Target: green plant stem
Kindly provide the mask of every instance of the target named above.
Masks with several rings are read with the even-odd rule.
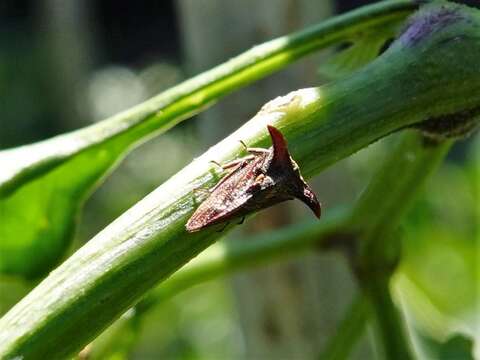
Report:
[[[0,151],[0,223],[5,226],[0,226],[0,273],[18,275],[31,279],[41,278],[61,261],[70,245],[76,224],[85,200],[108,173],[135,146],[155,135],[162,133],[179,122],[200,111],[227,94],[286,66],[297,59],[309,53],[340,41],[352,38],[364,31],[399,23],[415,6],[412,1],[403,0],[378,4],[352,12],[297,33],[262,44],[219,66],[182,83],[133,108],[87,128],[37,143],[8,150]]]
[[[352,302],[334,335],[329,340],[324,351],[320,354],[319,359],[324,360],[337,360],[348,359],[354,347],[363,334],[365,329],[366,324],[369,317],[369,303],[363,294],[359,293]]]
[[[389,286],[390,276],[387,274],[383,276],[377,276],[363,283],[363,289],[371,303],[375,320],[376,339],[380,346],[380,350],[383,358],[391,360],[404,360],[413,359],[413,349],[406,332],[407,327],[395,306],[392,299]]]
[[[326,215],[322,222],[312,221],[287,227],[265,234],[261,234],[233,242],[218,243],[211,246],[166,280],[147,294],[134,308],[130,316],[123,316],[112,326],[92,343],[90,348],[92,359],[97,358],[97,353],[101,353],[101,348],[114,348],[124,332],[130,334],[153,308],[161,305],[180,292],[208,281],[239,271],[262,265],[271,262],[302,255],[323,246],[330,241],[330,236],[336,234],[337,229],[342,228],[344,223],[348,218],[349,211],[343,210],[333,211]],[[131,351],[131,348],[124,347],[125,352]],[[136,345],[132,341],[131,346]]]
[[[357,250],[357,257],[352,260],[361,287],[373,305],[378,336],[381,340],[383,353],[387,359],[409,359],[413,357],[410,345],[405,332],[406,327],[393,303],[390,293],[389,282],[399,260],[401,247],[397,230],[402,219],[428,177],[437,167],[446,154],[453,141],[433,142],[417,133],[407,133],[374,174],[373,179],[362,195],[353,212],[350,224],[352,230],[361,234],[358,239]]]
[[[454,141],[434,141],[414,132],[407,132],[400,140],[399,144],[393,149],[375,173],[369,185],[363,193],[355,207],[351,220],[351,227],[360,230],[362,234],[362,241],[360,247],[362,260],[373,263],[382,258],[386,261],[386,266],[396,263],[399,248],[386,246],[385,240],[395,235],[401,221],[428,177],[434,172],[445,156],[452,145]]]
[[[342,228],[347,216],[347,211],[342,210],[331,213],[320,222],[315,221],[294,225],[266,234],[262,234],[238,241],[216,244],[207,249],[200,255],[153,290],[149,294],[146,298],[142,300],[136,308],[142,311],[150,309],[150,306],[166,300],[184,290],[196,285],[242,269],[250,268],[274,261],[299,255],[318,247],[322,247],[330,238],[336,234],[338,229]]]
[[[321,355],[321,359],[343,359],[348,357],[352,348],[363,329],[368,316],[368,299],[371,304],[376,320],[378,337],[382,342],[382,349],[386,359],[408,359],[412,357],[404,326],[392,300],[389,289],[390,278],[400,257],[400,246],[397,235],[397,229],[406,212],[427,178],[436,168],[446,154],[452,142],[433,142],[416,133],[406,133],[374,174],[370,183],[353,209],[350,219],[345,227],[352,236],[351,243],[346,246],[353,246],[360,249],[351,251],[351,260],[360,281],[360,285],[365,294],[357,299],[352,305],[338,331]]]
[[[417,6],[413,0],[393,0],[367,6],[325,21],[308,29],[261,44],[232,59],[227,62],[182,83],[141,104],[92,126],[38,143],[6,151],[0,152],[0,163],[3,169],[0,173],[0,195],[10,193],[27,181],[52,169],[84,151],[107,141],[114,141],[117,148],[124,150],[140,140],[144,141],[153,136],[165,132],[180,122],[198,113],[219,99],[235,90],[252,83],[287,66],[301,57],[336,43],[346,40],[365,29],[401,20],[413,11]]]
[[[191,191],[201,186],[211,186],[218,177],[209,160],[226,161],[241,155],[243,150],[237,140],[242,139],[250,146],[270,146],[265,125],[269,123],[280,128],[288,139],[293,156],[308,177],[318,173],[327,166],[397,130],[417,124],[423,120],[438,117],[445,121],[445,117],[480,106],[480,70],[478,66],[480,52],[479,15],[451,5],[456,20],[447,24],[438,24],[412,43],[409,30],[373,63],[350,77],[324,87],[300,90],[270,102],[260,113],[241,128],[197,159],[125,213],[92,239],[55,270],[0,320],[0,357],[9,358],[21,355],[24,359],[37,358],[63,358],[78,351],[137,301],[158,282],[164,280],[219,238],[218,228],[214,227],[195,233],[187,233],[184,226],[196,205]],[[430,8],[417,19],[418,23],[433,25],[422,17],[450,8],[442,3]],[[461,53],[462,57],[450,56]]]

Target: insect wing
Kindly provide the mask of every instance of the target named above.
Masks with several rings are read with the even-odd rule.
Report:
[[[222,182],[220,186],[214,188],[214,190],[210,195],[197,209],[187,223],[187,230],[191,232],[199,230],[207,226],[219,223],[237,216],[242,209],[242,205],[246,203],[253,195],[246,190],[255,182],[255,170],[262,165],[265,158],[264,156],[258,156],[244,166],[232,173],[228,175],[228,179]]]

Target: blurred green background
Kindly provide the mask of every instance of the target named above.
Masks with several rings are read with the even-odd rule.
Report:
[[[88,125],[132,106],[191,76],[224,61],[256,44],[301,28],[366,3],[362,1],[265,0],[259,1],[213,0],[143,1],[8,1],[0,3],[0,150],[37,141]],[[344,260],[339,254],[317,254],[222,279],[196,287],[156,307],[124,337],[112,340],[101,358],[166,359],[311,358],[322,348],[357,290]],[[418,348],[427,358],[437,358],[444,347],[469,349],[480,332],[479,300],[480,210],[480,138],[477,134],[456,145],[445,163],[430,181],[404,223],[404,258],[394,281],[393,291],[407,318]],[[119,215],[213,144],[249,118],[268,100],[298,88],[315,86],[327,81],[317,70],[328,54],[320,54],[299,62],[288,70],[235,93],[193,121],[183,123],[167,133],[143,145],[128,156],[87,202],[71,250],[75,250]],[[313,182],[327,212],[336,207],[353,203],[394,139],[388,138],[329,169]],[[233,241],[251,232],[265,231],[298,221],[310,215],[300,204],[287,204],[265,211],[225,241]],[[4,312],[35,284],[11,276],[0,276],[0,312]],[[367,335],[358,346],[352,358],[374,357],[375,349]],[[122,352],[130,336],[135,345]]]

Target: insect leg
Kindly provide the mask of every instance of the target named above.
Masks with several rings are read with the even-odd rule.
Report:
[[[224,169],[230,169],[236,167],[237,165],[245,163],[247,161],[254,159],[254,155],[250,155],[245,157],[231,161],[222,165],[218,164]]]
[[[222,169],[227,170],[229,170],[227,174],[211,189],[210,188],[210,192],[212,192],[216,189],[234,174],[237,170],[241,168],[245,165],[250,161],[254,159],[256,157],[253,155],[249,155],[239,159],[237,159],[222,165],[217,162],[213,160],[209,161],[212,163],[222,167]]]
[[[251,154],[256,155],[260,155],[265,153],[269,153],[270,151],[269,149],[259,148],[248,147],[242,140],[239,140],[239,141],[245,149],[245,150]]]
[[[221,164],[218,162],[214,160],[210,160],[209,162],[215,165],[220,168],[223,168]]]
[[[197,187],[192,190],[195,196],[196,194],[205,195],[210,194],[210,190],[208,189],[203,188],[199,187]]]
[[[218,185],[218,183],[213,187],[214,188],[208,189],[200,187],[197,187],[192,190],[194,195],[194,201],[196,204],[197,200],[196,197],[198,196],[196,195],[205,196],[209,196]],[[223,167],[221,164],[214,160],[210,160],[209,162],[214,164],[223,169]],[[220,183],[221,183],[223,179],[218,182]]]
[[[235,173],[235,171],[242,167],[245,162],[246,161],[239,161],[234,164],[229,168],[229,172],[211,189],[210,188],[210,192],[212,192],[216,189],[228,179],[231,175]]]
[[[199,187],[192,189],[193,195],[193,200],[195,207],[200,199],[196,199],[199,197],[201,198],[203,196],[209,196],[211,192],[211,190]],[[197,195],[201,194],[200,195],[200,196]]]
[[[243,224],[245,220],[245,216],[243,216],[240,221],[240,222],[237,223],[237,225],[239,225]]]
[[[269,153],[270,151],[269,149],[259,148],[254,148],[251,147],[247,148],[247,151],[252,154],[257,155],[266,154],[264,153]]]

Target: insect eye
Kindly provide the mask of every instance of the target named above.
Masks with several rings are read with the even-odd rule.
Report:
[[[266,176],[262,173],[260,174],[255,178],[255,182],[256,184],[260,184],[264,181],[265,177]]]

